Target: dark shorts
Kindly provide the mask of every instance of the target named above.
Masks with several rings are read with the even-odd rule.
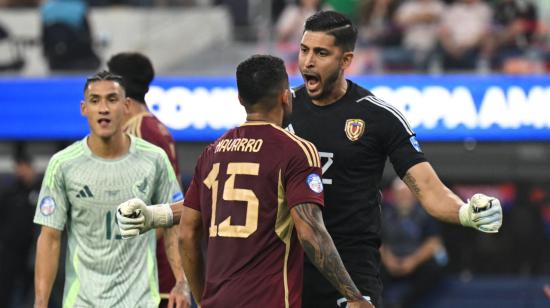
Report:
[[[304,268],[304,281],[302,301],[302,308],[327,308],[346,307],[345,303],[338,306],[337,302],[344,298],[316,268],[310,263],[306,261]],[[372,304],[378,306],[381,301],[382,284],[379,276],[360,274],[362,275],[353,274],[353,280],[359,289],[365,297],[369,297]]]

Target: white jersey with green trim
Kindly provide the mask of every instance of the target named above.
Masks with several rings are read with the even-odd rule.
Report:
[[[131,137],[131,144],[128,154],[118,159],[108,160],[94,156],[87,145],[87,138],[77,142],[57,153],[51,158],[44,178],[34,219],[35,223],[60,230],[67,228],[68,236],[68,248],[65,267],[66,271],[64,291],[63,307],[158,307],[160,299],[158,285],[155,249],[156,245],[155,232],[151,231],[134,239],[122,240],[117,228],[115,212],[117,205],[131,198],[139,198],[148,204],[166,203],[181,200],[183,196],[180,190],[175,174],[166,155],[162,149],[138,138]]]

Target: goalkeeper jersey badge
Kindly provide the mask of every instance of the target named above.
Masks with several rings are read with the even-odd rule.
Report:
[[[361,138],[364,133],[365,129],[365,123],[363,120],[359,119],[350,119],[346,120],[345,128],[345,132],[348,139],[353,142]]]

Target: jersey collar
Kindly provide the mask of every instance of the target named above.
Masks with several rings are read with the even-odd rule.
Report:
[[[89,147],[87,143],[87,139],[89,138],[89,134],[81,140],[81,142],[85,155],[93,159],[105,162],[116,162],[125,159],[135,152],[136,150],[136,137],[130,134],[129,134],[124,133],[130,137],[130,145],[128,153],[122,156],[115,159],[107,159],[99,157],[94,154],[93,153]]]

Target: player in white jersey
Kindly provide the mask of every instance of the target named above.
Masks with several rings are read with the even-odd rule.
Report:
[[[50,161],[42,185],[34,221],[42,226],[37,245],[35,276],[35,308],[47,307],[53,283],[58,269],[61,234],[66,227],[68,235],[68,248],[65,267],[66,273],[64,290],[63,307],[158,307],[160,299],[159,295],[155,252],[156,240],[153,231],[131,240],[122,240],[116,225],[116,206],[129,198],[142,198],[150,204],[174,201],[183,198],[175,174],[166,155],[162,149],[140,139],[129,136],[122,131],[123,119],[129,108],[121,78],[108,72],[101,72],[88,79],[84,89],[85,100],[81,104],[81,112],[88,120],[91,134],[54,155]]]

